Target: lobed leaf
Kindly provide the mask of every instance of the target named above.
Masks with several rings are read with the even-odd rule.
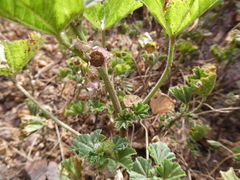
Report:
[[[239,180],[239,179],[236,175],[232,167],[226,172],[220,171],[221,175],[223,179],[224,180]]]
[[[184,103],[187,104],[191,101],[192,92],[192,88],[188,86],[182,86],[178,87],[174,87],[169,89],[169,92],[173,95],[178,99]]]
[[[138,8],[142,6],[142,4],[141,3],[136,1],[137,0],[120,0],[122,1],[116,0],[105,0],[102,4],[102,2],[97,3],[97,4],[90,7],[84,12],[84,16],[95,26],[99,29],[104,30],[105,30],[114,24],[125,16],[133,11]]]
[[[89,0],[85,1],[81,0],[38,0],[34,1],[30,0],[8,0],[0,4],[0,15],[13,21],[17,22],[30,28],[39,31],[50,34],[55,35],[59,34],[70,22],[72,20],[85,9],[85,5],[89,5],[97,1]]]
[[[154,160],[157,165],[158,165],[165,159],[171,160],[175,159],[175,155],[172,151],[171,153],[170,150],[166,144],[161,142],[156,142],[158,143],[153,143],[149,145],[150,146],[146,149],[148,149],[150,153],[150,155]]]
[[[184,171],[182,170],[180,165],[177,163],[169,161],[171,160],[165,159],[164,159],[160,165],[156,167],[156,169],[157,173],[161,175],[164,179],[165,180],[180,180],[180,176],[181,177],[186,175]]]
[[[148,114],[149,106],[150,105],[144,104],[141,102],[140,101],[137,105],[133,104],[132,105],[134,112],[135,115],[140,118],[143,119],[145,115],[146,116],[150,114]]]
[[[115,148],[114,149],[118,151],[121,150],[126,149],[124,148],[128,147],[128,143],[130,142],[129,139],[123,138],[119,137],[121,136],[117,136],[112,139],[112,140],[115,145]]]
[[[80,158],[81,157],[88,157],[88,154],[91,152],[95,151],[98,147],[100,142],[101,142],[106,138],[105,136],[100,134],[101,132],[101,130],[97,130],[91,133],[92,134],[87,134],[81,135],[75,138],[71,147],[71,151],[79,151]]]
[[[20,128],[21,130],[21,134],[23,138],[24,136],[24,138],[28,136],[42,128],[46,124],[42,118],[36,116],[28,115],[27,116],[26,114],[22,116],[21,121]]]
[[[75,115],[83,113],[85,109],[85,103],[86,105],[85,101],[77,100],[74,101],[67,105],[67,106],[65,110],[64,115],[67,116]]]
[[[131,171],[129,171],[130,179],[130,180],[139,179],[148,179],[149,177],[149,172],[152,165],[152,161],[149,159],[145,159],[141,157],[137,157],[135,163],[134,161],[133,167]]]
[[[59,168],[60,173],[63,174],[67,175],[69,177],[77,179],[77,178],[81,178],[82,162],[82,160],[77,156],[73,156],[75,157],[71,157],[67,159],[65,159],[60,163]],[[64,172],[65,169],[68,172]]]
[[[197,18],[200,16],[208,9],[218,1],[219,0],[172,0],[168,1],[164,0],[141,0],[147,7],[149,10],[155,17],[162,26],[167,31],[168,35],[177,35],[182,31],[189,25]]]
[[[27,63],[32,57],[41,47],[43,45],[44,39],[39,33],[34,32],[30,34],[30,39],[26,40],[20,40],[12,42],[6,41],[3,42],[5,54],[5,57],[9,67],[13,73],[18,73]]]

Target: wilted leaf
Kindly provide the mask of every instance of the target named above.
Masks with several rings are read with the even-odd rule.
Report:
[[[4,47],[1,43],[0,46],[0,74],[7,76],[11,75],[13,73],[9,66],[5,57]]]
[[[174,108],[175,102],[167,95],[163,93],[159,90],[153,95],[153,96],[150,101],[150,106],[153,113],[154,114],[170,113],[174,112]]]
[[[21,133],[24,138],[37,131],[42,128],[42,127],[47,124],[42,119],[42,118],[36,116],[28,115],[23,115],[21,119],[20,130],[21,128]]]
[[[212,91],[215,85],[216,79],[217,77],[216,72],[216,68],[215,66],[210,64],[207,64],[202,67],[203,68],[197,67],[196,66],[193,70],[193,74],[188,76],[187,79],[187,80],[189,84],[192,88],[194,92],[203,97],[205,97],[209,95]]]
[[[5,57],[8,64],[13,73],[18,73],[18,71],[22,69],[27,63],[30,59],[41,47],[43,45],[44,39],[39,33],[34,32],[30,34],[30,39],[28,40],[19,40],[12,42],[4,41],[4,45]]]
[[[239,180],[239,179],[236,175],[232,167],[226,172],[220,171],[221,175],[223,179],[224,180]]]
[[[60,163],[59,168],[60,173],[63,174],[67,175],[67,176],[75,179],[80,178],[81,178],[82,162],[83,164],[82,159],[81,159],[77,156],[73,156],[75,157],[70,157],[69,159],[65,159]]]

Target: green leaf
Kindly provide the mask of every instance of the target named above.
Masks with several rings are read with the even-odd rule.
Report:
[[[9,66],[13,73],[18,73],[27,63],[30,59],[41,47],[43,45],[44,39],[39,33],[34,32],[30,34],[30,39],[28,40],[20,40],[12,42],[4,41],[4,45],[5,57]]]
[[[134,161],[133,167],[131,171],[129,171],[130,179],[131,180],[136,180],[140,179],[145,180],[149,178],[149,174],[151,166],[152,166],[152,162],[151,159],[145,159],[141,157],[137,157],[135,163]]]
[[[207,142],[212,150],[217,150],[224,147],[221,143],[213,140],[207,140]]]
[[[194,121],[190,121],[191,127],[190,132],[189,130],[189,134],[196,142],[202,139],[208,132],[211,128],[207,125],[203,125],[201,120],[192,120]]]
[[[164,159],[160,165],[156,167],[156,169],[157,173],[161,175],[164,179],[165,180],[180,180],[180,177],[186,176],[185,172],[181,169],[181,166],[177,163],[169,161],[171,160],[165,159]]]
[[[90,110],[92,112],[100,112],[106,109],[106,107],[102,102],[101,104],[99,100],[95,101],[91,100],[89,104]]]
[[[233,152],[237,154],[238,153],[240,153],[240,146],[236,146],[238,147],[234,147]],[[240,160],[240,155],[236,156],[236,159],[239,160]]]
[[[122,1],[116,0],[105,0],[104,2],[100,2],[90,7],[84,12],[84,16],[95,26],[99,29],[101,30],[105,30],[114,24],[125,16],[133,11],[138,8],[142,6],[142,4],[141,3],[136,1],[137,0],[120,0]]]
[[[188,104],[191,100],[192,92],[192,88],[188,86],[184,85],[186,86],[174,87],[169,89],[169,92],[182,102],[186,104]]]
[[[129,123],[132,123],[135,117],[134,113],[132,111],[128,111],[125,109],[120,113],[119,113],[117,118],[114,119],[114,121],[116,124],[116,128],[119,129],[122,127],[125,128],[127,128]]]
[[[124,148],[126,149],[117,151],[117,157],[113,156],[109,158],[108,157],[109,161],[108,167],[111,172],[115,172],[115,171],[119,165],[120,166],[121,166],[126,169],[129,170],[132,168],[133,164],[132,160],[130,156],[136,154],[136,151],[134,149],[130,148]]]
[[[65,78],[71,74],[72,73],[71,69],[65,68],[61,68],[59,72],[57,74],[61,79]]]
[[[75,138],[73,143],[70,149],[72,150],[70,151],[79,151],[80,158],[81,157],[88,157],[88,154],[91,152],[95,151],[103,140],[106,138],[105,136],[100,134],[101,132],[101,130],[97,130],[91,133],[92,134],[87,134],[81,135]]]
[[[189,84],[192,88],[194,92],[203,97],[205,97],[209,95],[212,91],[215,85],[216,79],[217,77],[216,72],[216,68],[215,66],[210,64],[207,64],[201,68],[199,67],[195,67],[193,70],[193,75],[189,75],[186,80],[187,80]]]
[[[42,127],[47,124],[43,121],[43,119],[41,118],[36,116],[28,115],[23,115],[21,119],[20,130],[21,128],[21,134],[23,138],[27,137],[28,136],[42,128]]]
[[[132,105],[135,116],[136,116],[142,119],[146,116],[150,114],[148,114],[149,106],[150,105],[144,104],[141,102],[140,101],[137,105],[133,104]]]
[[[236,175],[232,167],[226,172],[220,171],[221,175],[223,179],[224,180],[239,180],[239,179]]]
[[[1,43],[0,45],[0,74],[7,76],[11,75],[13,73],[9,66],[5,57],[4,48],[4,47]]]
[[[59,1],[53,0],[38,0],[34,1],[30,0],[12,0],[8,1],[3,2],[5,3],[0,3],[0,15],[4,17],[12,20],[28,27],[35,30],[50,34],[55,35],[59,34],[70,22],[72,20],[79,14],[82,13],[85,7],[83,0],[63,0]],[[88,5],[89,4],[94,1],[88,1]]]
[[[115,148],[114,149],[118,151],[121,150],[122,150],[129,146],[128,144],[130,141],[131,140],[124,138],[119,137],[121,136],[117,136],[112,139],[114,144],[115,144]]]
[[[86,105],[85,101],[77,100],[76,100],[72,102],[68,105],[67,105],[66,109],[64,113],[65,116],[69,116],[73,115],[82,114],[84,112],[85,108],[85,103]]]
[[[58,170],[59,168],[60,173],[74,179],[78,179],[81,178],[82,162],[82,160],[77,156],[73,156],[75,157],[71,157],[67,159],[64,159],[60,164]]]
[[[168,35],[177,35],[182,31],[189,25],[197,18],[200,16],[208,9],[219,0],[183,0],[171,0],[168,4],[166,0],[141,0],[147,7],[149,10],[155,17],[162,26],[167,31]]]
[[[176,45],[176,46],[179,50],[180,52],[184,54],[198,49],[198,46],[194,45],[190,42],[181,42]]]
[[[146,149],[148,149],[150,153],[150,155],[154,160],[157,165],[158,165],[165,159],[171,160],[175,159],[175,155],[172,151],[171,153],[170,150],[166,144],[161,142],[156,142],[158,143],[153,143],[149,145],[150,146]]]

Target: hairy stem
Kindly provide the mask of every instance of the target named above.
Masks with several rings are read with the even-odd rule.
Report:
[[[121,113],[122,109],[122,108],[118,99],[116,92],[112,83],[109,78],[107,71],[107,68],[105,67],[103,68],[99,68],[97,69],[106,86],[107,89],[110,97],[112,101],[116,114]],[[121,128],[120,131],[120,137],[125,138],[123,137],[127,137],[127,129],[123,128]]]
[[[87,42],[87,40],[83,32],[83,27],[82,22],[79,26],[75,26],[73,22],[69,24],[69,26],[74,33],[74,34],[78,36],[79,39],[85,42]]]
[[[56,117],[45,108],[29,94],[28,91],[27,91],[16,81],[15,77],[10,77],[9,80],[10,78],[13,82],[21,92],[35,104],[38,108],[42,110],[42,111],[46,116],[50,118],[54,121],[59,125],[72,133],[77,136],[81,135],[80,134],[69,126],[64,123]]]
[[[104,30],[102,30],[102,47],[105,48],[106,48],[106,31]]]
[[[172,65],[174,54],[175,44],[176,36],[172,35],[173,36],[170,36],[169,40],[169,44],[168,55],[167,64],[162,75],[155,86],[154,87],[143,101],[143,104],[147,104],[156,91],[158,90],[163,83],[167,77],[170,71]]]
[[[83,60],[86,62],[88,62],[88,59],[84,56],[83,52],[80,51],[76,49],[72,46],[70,42],[69,42],[60,35],[55,35],[55,37],[59,42],[60,43],[73,52]]]
[[[97,69],[100,75],[104,82],[109,93],[109,95],[112,101],[114,108],[116,112],[116,113],[120,113],[122,110],[121,106],[119,101],[115,90],[113,86],[112,82],[110,82],[107,71],[108,70],[104,67],[105,68],[99,68]]]

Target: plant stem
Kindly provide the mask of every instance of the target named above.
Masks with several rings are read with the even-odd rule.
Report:
[[[154,87],[143,101],[143,104],[147,104],[156,91],[158,90],[163,83],[167,77],[170,71],[172,64],[174,55],[174,51],[175,47],[176,36],[172,35],[171,35],[169,39],[169,44],[168,55],[167,64],[162,75],[155,86]]]
[[[102,30],[102,47],[105,48],[106,48],[106,31],[104,30]]]
[[[88,62],[88,59],[84,56],[83,52],[80,51],[74,48],[70,43],[71,42],[69,42],[63,38],[60,34],[56,35],[55,36],[55,37],[59,42],[60,43],[73,52],[83,60],[86,62]]]
[[[202,97],[202,100],[198,106],[190,112],[186,114],[188,115],[193,113],[200,109],[205,101],[206,101],[206,97],[204,97],[206,96]]]
[[[69,25],[71,29],[74,33],[74,34],[78,36],[79,39],[85,42],[87,42],[87,40],[83,32],[83,28],[82,23],[78,26],[75,26],[73,22],[71,23],[69,24],[71,25]]]
[[[168,126],[169,129],[177,120],[179,120],[183,115],[185,111],[186,113],[187,107],[188,109],[188,104],[184,104],[184,107],[181,113],[176,117],[172,120],[171,121]]]
[[[112,83],[110,81],[108,76],[107,69],[108,68],[104,67],[102,68],[97,68],[98,71],[105,84],[107,89],[109,93],[109,95],[112,101],[114,108],[116,112],[116,113],[120,113],[122,110],[121,106],[119,101],[115,90]]]
[[[80,134],[69,126],[64,123],[52,114],[46,109],[37,101],[27,92],[29,91],[27,91],[16,81],[15,77],[10,77],[8,78],[12,80],[12,81],[22,93],[34,103],[38,108],[42,110],[43,113],[54,121],[59,125],[72,133],[77,136],[81,135]]]
[[[115,90],[113,85],[110,81],[108,76],[107,69],[106,67],[102,67],[104,68],[99,68],[97,69],[100,75],[104,82],[109,93],[109,95],[112,101],[116,114],[121,113],[122,109],[122,108],[119,101]],[[121,128],[119,134],[121,135],[119,136],[123,138],[127,137],[128,131],[127,133],[127,129],[123,128]]]

